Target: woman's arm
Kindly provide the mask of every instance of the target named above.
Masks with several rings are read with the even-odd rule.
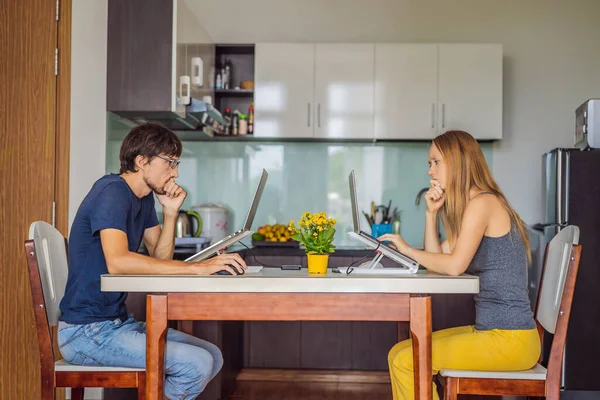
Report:
[[[425,224],[424,243],[424,250],[428,252],[438,253],[442,253],[442,247],[440,243],[438,232],[437,221],[438,217],[437,212],[426,212]]]
[[[468,267],[480,244],[489,223],[494,197],[490,196],[478,196],[469,202],[465,211],[461,227],[461,232],[457,240],[456,245],[452,251],[448,254],[428,252],[415,249],[407,245],[405,241],[398,235],[382,235],[379,240],[384,241],[389,240],[397,247],[399,251],[414,259],[426,268],[431,271],[454,276],[462,274]]]

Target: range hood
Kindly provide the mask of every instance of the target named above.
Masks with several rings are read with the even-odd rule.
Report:
[[[227,122],[221,113],[213,106],[200,100],[193,99],[192,103],[186,107],[185,111],[181,113],[170,111],[110,111],[113,113],[135,125],[150,122],[159,123],[172,130],[177,131],[202,131],[210,135],[218,134],[222,132]]]

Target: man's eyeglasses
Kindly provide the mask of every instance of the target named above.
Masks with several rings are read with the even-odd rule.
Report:
[[[172,169],[176,169],[179,165],[181,161],[179,160],[172,159],[168,157],[159,155],[155,156],[159,158],[160,158],[170,163],[172,165],[170,165]]]

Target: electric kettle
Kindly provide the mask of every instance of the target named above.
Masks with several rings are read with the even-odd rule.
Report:
[[[188,211],[180,210],[176,221],[175,234],[175,238],[192,237],[199,237],[202,230],[202,219],[198,213],[194,211]],[[194,218],[197,222],[197,229],[193,233],[193,222]]]

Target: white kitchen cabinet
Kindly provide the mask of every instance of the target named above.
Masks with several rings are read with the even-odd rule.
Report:
[[[285,43],[281,44],[257,44],[255,59],[255,137],[294,138],[418,140],[430,140],[438,134],[452,129],[465,130],[480,140],[502,139],[502,44],[301,44]]]
[[[431,139],[436,136],[438,76],[438,44],[375,44],[375,109],[374,130],[376,139]]]
[[[463,130],[471,134],[478,139],[502,139],[502,44],[439,44],[439,78],[438,103],[440,108],[438,114],[438,129],[440,133],[449,130]]]
[[[321,138],[364,139],[373,139],[374,107],[374,44],[315,44],[315,83],[314,87],[316,111],[316,118],[315,137]]]
[[[255,45],[255,133],[255,137],[292,138],[308,138],[314,136],[314,115],[316,111],[313,104],[314,92],[314,44],[289,44],[261,43]]]

